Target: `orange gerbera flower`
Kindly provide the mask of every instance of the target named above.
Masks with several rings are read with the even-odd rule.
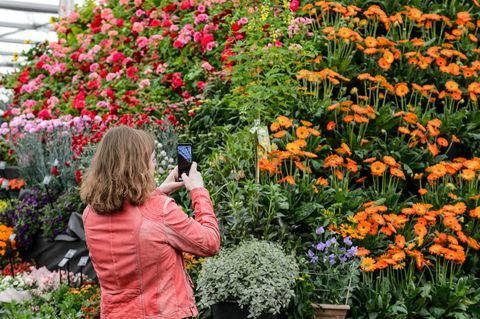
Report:
[[[277,119],[280,125],[284,127],[285,128],[290,128],[292,126],[293,122],[293,121],[288,118],[284,116],[279,116]]]
[[[375,161],[377,162],[372,163],[371,167],[371,171],[372,175],[378,176],[382,176],[384,172],[385,171],[387,166],[383,163],[379,161]]]
[[[461,177],[465,180],[470,181],[474,179],[475,177],[475,171],[468,169],[463,169],[461,175]]]
[[[480,206],[474,209],[470,210],[470,215],[471,217],[480,219]]]
[[[445,85],[447,90],[451,92],[457,91],[459,88],[458,84],[454,81],[450,81],[452,80],[448,81],[447,81]]]
[[[368,221],[363,221],[358,224],[357,225],[357,230],[361,233],[359,234],[365,235],[370,231],[371,225]]]
[[[390,167],[390,173],[394,176],[399,177],[401,179],[406,180],[406,178],[403,172],[403,171],[398,168],[392,167]]]
[[[383,162],[388,165],[394,167],[399,167],[399,165],[396,161],[392,156],[384,156],[383,158]]]
[[[341,146],[335,150],[338,154],[343,155],[347,154],[348,155],[350,156],[352,153],[350,149],[347,144],[343,143],[341,143]]]
[[[364,41],[366,46],[372,48],[373,48],[377,46],[377,40],[374,38],[370,36],[367,36]]]
[[[397,235],[395,238],[395,242],[397,246],[397,247],[402,248],[404,248],[406,241],[405,242],[405,237],[402,235]]]
[[[291,176],[287,176],[277,181],[278,185],[279,184],[286,182],[290,184],[291,185],[295,185],[295,181],[293,177]]]
[[[370,250],[367,249],[363,247],[358,247],[356,254],[356,256],[361,257],[366,256],[370,254]]]
[[[399,127],[398,128],[398,132],[400,132],[402,134],[410,134],[410,130],[408,128],[401,126]]]
[[[419,194],[423,196],[424,195],[428,193],[428,190],[424,188],[420,188],[418,191]]]
[[[274,134],[273,133],[273,137],[278,138],[282,138],[286,135],[286,131],[282,131],[284,130],[277,132]]]
[[[337,166],[342,164],[344,160],[343,159],[343,158],[335,154],[332,154],[326,158],[324,164],[324,168],[331,167],[337,167]]]
[[[276,122],[273,122],[270,127],[270,130],[273,132],[275,132],[279,130],[280,126],[280,124]]]
[[[336,126],[336,123],[333,121],[331,121],[327,124],[326,129],[329,131],[333,130]]]
[[[315,129],[311,128],[308,128],[308,131],[311,135],[316,136],[320,136],[320,132]]]
[[[390,64],[394,62],[394,57],[393,53],[388,50],[385,50],[383,56],[383,60],[384,58],[386,62]]]
[[[387,62],[384,58],[380,58],[382,59],[379,59],[378,63],[381,68],[385,70],[388,70],[391,66],[391,64]]]
[[[364,163],[372,163],[376,161],[376,157],[373,157],[363,160]]]
[[[406,83],[398,83],[395,88],[395,92],[397,96],[402,97],[404,97],[409,91],[408,87]]]
[[[301,120],[301,122],[304,126],[309,127],[311,127],[313,124],[311,122],[303,120]]]
[[[301,126],[302,127],[298,127],[296,131],[296,136],[300,139],[304,139],[308,138],[310,134],[307,127]]]
[[[297,153],[301,151],[300,148],[300,146],[296,143],[287,143],[286,147],[287,151],[291,152],[292,153]]]
[[[434,144],[427,143],[427,145],[428,149],[433,156],[437,156],[439,153],[439,151],[437,146],[434,142]]]
[[[448,143],[449,145],[448,141],[444,138],[440,137],[436,139],[438,140],[437,141],[438,145],[439,145],[443,147],[448,147]]]
[[[374,271],[376,268],[375,264],[375,260],[373,258],[367,257],[363,259],[360,266],[363,271],[370,272]]]
[[[326,178],[320,177],[316,180],[315,184],[318,185],[324,186],[328,186],[328,180]]]

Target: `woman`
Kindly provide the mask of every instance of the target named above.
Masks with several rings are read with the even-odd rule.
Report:
[[[133,319],[137,318],[162,319],[174,319],[194,316],[198,315],[190,278],[184,268],[182,252],[187,252],[199,256],[212,256],[220,249],[220,238],[218,226],[208,191],[203,186],[203,180],[194,162],[188,175],[182,174],[183,182],[177,182],[178,176],[177,168],[172,171],[160,187],[156,188],[154,180],[155,160],[154,139],[144,131],[122,126],[108,130],[98,146],[90,167],[81,186],[81,198],[88,205],[83,214],[86,239],[92,262],[99,279],[101,288],[101,319]],[[187,216],[168,194],[184,186],[189,190],[195,215],[195,220]]]

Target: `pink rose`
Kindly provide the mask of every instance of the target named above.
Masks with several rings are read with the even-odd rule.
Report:
[[[196,85],[199,89],[204,90],[205,90],[205,82],[201,81],[198,81]]]

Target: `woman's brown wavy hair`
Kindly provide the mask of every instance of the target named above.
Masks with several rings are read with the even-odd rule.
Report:
[[[97,147],[94,157],[82,183],[80,193],[81,198],[84,203],[89,205],[99,214],[111,214],[122,210],[125,200],[135,206],[142,205],[155,189],[154,177],[149,170],[151,156],[154,150],[154,140],[152,136],[144,131],[135,129],[125,126],[120,126],[108,130]]]

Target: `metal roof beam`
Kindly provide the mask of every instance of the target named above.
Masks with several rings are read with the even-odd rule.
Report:
[[[38,24],[34,24],[18,23],[10,22],[0,21],[0,27],[12,28],[25,30],[28,29],[36,29],[44,27],[50,25],[50,23]]]
[[[0,67],[8,67],[13,68],[18,66],[18,64],[10,62],[0,62]]]
[[[18,52],[10,51],[0,51],[0,56],[14,56],[12,55],[16,53],[19,54]]]
[[[32,3],[16,1],[2,0],[0,3],[0,9],[6,9],[10,10],[23,11],[41,13],[45,13],[58,14],[59,8],[57,5],[53,5],[38,3]]]
[[[18,39],[0,38],[0,46],[2,42],[7,43],[23,44],[27,45],[37,43],[40,41],[24,40]],[[30,43],[25,43],[25,41],[27,41]]]

